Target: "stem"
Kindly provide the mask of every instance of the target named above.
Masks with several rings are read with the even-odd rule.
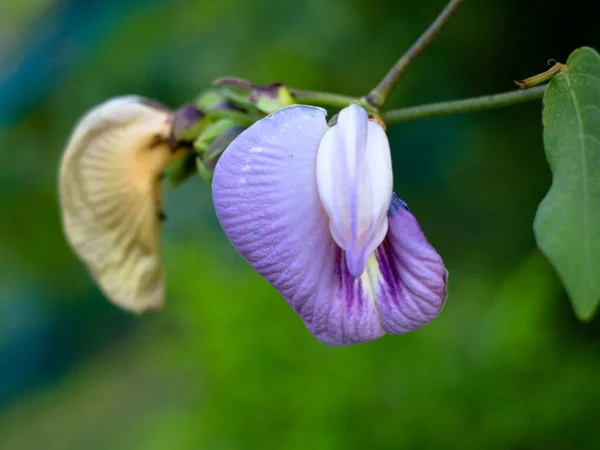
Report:
[[[406,70],[412,62],[422,51],[428,47],[462,2],[464,0],[450,0],[446,7],[429,27],[419,38],[401,57],[380,82],[367,96],[365,101],[377,110],[384,104],[387,98]]]
[[[435,103],[422,105],[389,111],[382,114],[382,118],[387,124],[404,122],[414,120],[448,115],[459,114],[485,110],[509,106],[540,99],[543,97],[547,85],[541,85],[533,88],[522,90],[517,90],[504,93],[473,98],[461,100]]]
[[[310,104],[318,106],[331,106],[340,108],[344,108],[354,102],[359,103],[367,109],[372,109],[369,105],[365,105],[357,98],[334,93],[311,91],[295,89],[289,89],[294,98],[300,103]]]

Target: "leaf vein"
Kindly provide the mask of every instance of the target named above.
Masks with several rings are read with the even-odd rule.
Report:
[[[596,76],[592,74],[586,73],[569,73],[567,77],[567,79],[570,77],[578,77],[589,78],[595,81],[600,82],[600,77]],[[568,83],[571,88],[571,84],[569,80]]]
[[[587,170],[586,157],[585,134],[581,114],[582,107],[578,98],[573,88],[571,77],[575,75],[585,75],[600,82],[600,78],[586,74],[572,74],[568,73],[566,77],[569,92],[575,109],[578,128],[582,170],[583,192],[583,239],[584,243],[583,248],[583,260],[584,264],[583,271],[583,279],[587,283],[589,266],[589,252],[588,209]]]
[[[590,110],[594,111],[598,113],[600,113],[600,109],[598,106],[591,104],[590,105],[586,105],[581,108],[582,111],[586,110]]]

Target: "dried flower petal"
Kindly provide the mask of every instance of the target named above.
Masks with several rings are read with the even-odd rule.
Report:
[[[112,99],[91,110],[76,126],[62,158],[60,170],[60,199],[64,230],[68,240],[77,254],[85,263],[99,285],[110,300],[124,309],[139,313],[160,307],[164,300],[164,274],[160,253],[160,223],[163,216],[160,183],[161,172],[171,159],[172,152],[168,144],[171,116],[169,111],[138,97],[129,96]]]

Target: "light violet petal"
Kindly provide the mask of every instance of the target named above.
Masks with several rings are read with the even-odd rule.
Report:
[[[337,124],[327,131],[320,145],[317,158],[317,181],[320,198],[330,220],[329,224],[331,233],[337,244],[345,251],[348,270],[352,276],[358,277],[363,273],[369,256],[382,241],[387,231],[387,211],[391,200],[393,181],[389,144],[384,131],[378,124],[369,121],[367,113],[363,108],[357,105],[351,105],[340,112]]]
[[[344,255],[330,235],[328,220],[317,193],[315,164],[319,143],[327,128],[324,110],[305,106],[294,106],[285,108],[258,122],[238,136],[222,155],[216,167],[212,185],[214,206],[219,220],[226,234],[234,246],[247,260],[284,298],[301,317],[312,334],[323,343],[330,345],[343,345],[373,340],[381,336],[383,331],[374,302],[366,295],[362,281],[352,278],[345,267]]]
[[[395,198],[389,210],[390,231],[382,244],[371,256],[362,275],[355,278],[348,270],[345,254],[334,241],[329,231],[329,220],[321,204],[316,185],[316,162],[319,143],[327,129],[324,110],[303,106],[285,108],[258,122],[240,135],[225,151],[217,164],[213,181],[213,200],[218,218],[226,234],[234,246],[261,275],[277,290],[299,315],[313,335],[322,343],[338,346],[370,341],[387,333],[402,333],[418,327],[435,317],[445,296],[445,270],[440,258],[426,241],[413,216],[399,206],[401,202]]]
[[[386,333],[395,334],[405,333],[421,327],[435,318],[443,306],[446,296],[447,272],[441,258],[432,246],[428,243],[415,218],[407,209],[405,204],[394,195],[389,211],[389,228],[387,236],[376,252],[377,276],[371,277],[376,291],[376,302],[382,325]]]

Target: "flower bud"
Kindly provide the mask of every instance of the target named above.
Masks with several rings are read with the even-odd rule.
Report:
[[[270,114],[283,107],[296,103],[289,89],[281,83],[275,83],[265,86],[257,86],[245,80],[237,78],[224,77],[216,80],[214,84],[218,86],[224,86],[230,88],[239,93],[236,97],[236,99],[253,106],[263,113]]]
[[[199,133],[203,124],[202,121],[204,114],[194,105],[188,104],[183,106],[174,112],[172,117],[172,126],[170,136],[170,144],[172,148],[176,148],[183,141],[193,141]]]

